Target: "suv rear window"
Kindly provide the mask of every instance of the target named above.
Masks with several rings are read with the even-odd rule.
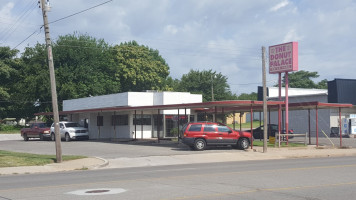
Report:
[[[216,132],[216,125],[208,124],[207,123],[204,127],[204,132]]]
[[[218,125],[218,131],[221,132],[228,132],[231,130],[227,127],[222,125]]]
[[[195,131],[196,132],[201,131],[202,125],[200,124],[192,124],[189,129],[189,131]]]

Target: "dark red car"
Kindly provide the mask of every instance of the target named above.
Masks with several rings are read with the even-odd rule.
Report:
[[[226,125],[221,123],[211,122],[193,122],[185,125],[182,129],[180,136],[183,143],[187,145],[191,148],[197,150],[204,150],[208,146],[232,145],[234,147],[243,150],[248,148],[250,144],[251,133],[248,132],[238,131],[232,129]]]
[[[38,123],[33,123],[29,128],[25,128],[21,129],[21,136],[23,137],[24,141],[28,141],[30,137],[31,138],[40,138],[40,140],[50,139],[50,128],[51,124],[50,123],[40,122],[36,122]]]

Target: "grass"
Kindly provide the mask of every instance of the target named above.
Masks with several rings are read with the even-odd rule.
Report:
[[[305,145],[301,143],[293,143],[289,142],[288,145],[288,146],[286,144],[286,142],[281,142],[281,147],[299,147],[305,147]],[[259,140],[257,141],[253,141],[253,146],[258,146],[263,147],[263,141],[259,141]],[[267,147],[274,147],[274,144],[272,144],[268,142],[267,143]],[[278,143],[277,146],[278,148]]]
[[[19,134],[21,130],[24,127],[19,126],[7,125],[1,124],[0,127],[0,134]]]
[[[245,123],[243,123],[242,122],[241,127],[246,129],[246,128],[250,129],[251,127],[251,123],[249,122]],[[260,122],[258,121],[253,121],[253,128],[256,128],[260,126]],[[235,124],[235,128],[237,131],[240,127],[240,124],[235,123],[237,124]],[[228,124],[229,127],[233,128],[233,124]],[[261,125],[263,125],[263,122],[261,122]]]
[[[21,129],[17,130],[13,130],[5,131],[0,131],[0,134],[20,134],[20,131]]]
[[[53,163],[57,160],[55,155],[42,155],[36,154],[22,153],[6,151],[0,150],[0,167],[8,167],[29,166],[42,166],[48,164]],[[64,155],[66,156],[62,156],[62,160],[65,161],[86,158],[85,156],[70,156]]]

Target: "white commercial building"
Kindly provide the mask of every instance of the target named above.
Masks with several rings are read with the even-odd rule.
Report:
[[[139,139],[150,138],[156,138],[159,133],[159,138],[166,137],[177,137],[178,121],[182,124],[196,117],[190,109],[158,110],[149,107],[177,104],[202,103],[202,95],[198,94],[191,94],[187,92],[166,92],[148,91],[146,92],[129,92],[106,95],[68,100],[63,101],[63,113],[67,113],[68,120],[78,122],[89,129],[89,135],[90,139],[108,139],[135,138]],[[136,111],[132,108],[138,108]]]

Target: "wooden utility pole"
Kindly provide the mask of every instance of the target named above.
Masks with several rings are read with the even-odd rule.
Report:
[[[58,109],[57,96],[56,89],[55,74],[54,69],[53,58],[51,42],[49,28],[47,14],[50,5],[46,5],[46,1],[45,0],[41,0],[41,5],[43,17],[44,25],[45,37],[46,45],[48,53],[48,58],[50,77],[51,90],[52,100],[53,114],[54,118],[55,136],[56,157],[56,161],[57,163],[61,163],[62,161],[62,157],[61,140],[59,128],[59,116]]]
[[[267,133],[268,129],[267,122],[268,124],[267,115],[267,101],[266,97],[267,93],[266,84],[266,65],[265,67],[266,61],[265,59],[266,51],[265,47],[262,47],[262,66],[263,78],[262,76],[263,82],[263,117],[264,123],[263,127],[264,131],[263,150],[264,153],[267,152]]]

